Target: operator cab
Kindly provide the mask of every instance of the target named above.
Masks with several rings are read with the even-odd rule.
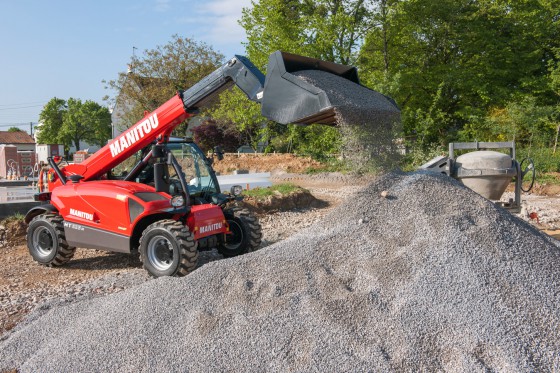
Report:
[[[122,163],[108,174],[108,178],[136,182],[152,186],[171,195],[182,195],[184,190],[189,191],[187,199],[190,205],[204,204],[211,202],[217,204],[220,194],[220,189],[214,172],[211,166],[211,162],[196,144],[188,140],[171,140],[168,144],[146,147],[129,160]]]

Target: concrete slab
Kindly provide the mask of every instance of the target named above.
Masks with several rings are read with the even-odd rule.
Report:
[[[0,203],[12,202],[16,202],[33,201],[33,195],[37,192],[36,189],[30,186],[12,186],[8,187],[0,187]]]
[[[16,214],[17,213],[24,215],[32,208],[40,204],[40,202],[32,201],[25,202],[14,202],[0,203],[0,219],[2,219]]]

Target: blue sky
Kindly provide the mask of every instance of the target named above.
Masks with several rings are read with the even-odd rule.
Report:
[[[227,57],[244,53],[242,42],[246,41],[244,30],[237,24],[242,8],[251,6],[250,0],[138,0],[132,1],[84,0],[80,1],[52,0],[0,0],[0,130],[6,130],[12,124],[36,122],[43,105],[53,97],[89,99],[104,105],[103,96],[114,93],[105,89],[101,81],[115,79],[120,71],[125,71],[134,47],[138,48],[135,53],[140,56],[144,50],[168,43],[174,33],[205,42]],[[29,125],[21,125],[22,129],[29,130]]]

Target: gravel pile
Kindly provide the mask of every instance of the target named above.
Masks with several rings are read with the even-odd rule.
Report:
[[[395,139],[400,132],[400,111],[395,103],[382,94],[343,78],[320,70],[302,70],[292,74],[303,80],[325,91],[336,113],[337,124],[340,128],[343,138],[343,151],[348,160],[352,163],[353,169],[358,170],[372,168],[389,170],[393,169],[398,165],[401,156],[398,143]]]
[[[367,187],[316,224],[286,240],[245,256],[208,263],[185,278],[160,278],[115,294],[52,308],[20,325],[0,343],[0,371],[17,368],[21,372],[62,372],[117,371],[121,372],[310,371],[324,372],[335,371],[556,371],[560,370],[560,252],[559,244],[446,176],[433,174],[390,174]]]

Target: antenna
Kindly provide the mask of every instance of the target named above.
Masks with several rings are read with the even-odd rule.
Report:
[[[138,48],[134,46],[132,47],[133,53],[133,55],[131,63],[128,65],[128,69],[127,73],[129,74],[134,72],[134,66],[136,58],[135,53],[135,52]]]

